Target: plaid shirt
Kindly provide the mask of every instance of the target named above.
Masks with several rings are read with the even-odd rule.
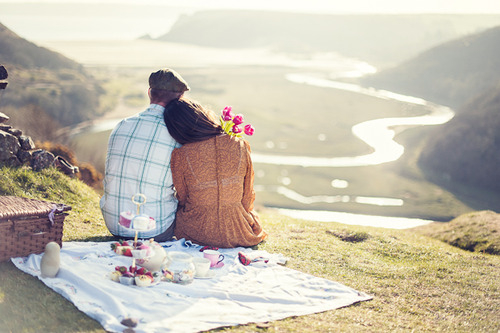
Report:
[[[109,138],[104,181],[104,194],[100,201],[100,205],[107,228],[114,236],[135,237],[135,231],[121,227],[119,223],[120,212],[129,211],[136,215],[138,206],[130,200],[135,193],[141,193],[146,196],[147,202],[140,206],[140,213],[148,215],[156,219],[156,229],[145,232],[139,232],[139,238],[150,238],[162,233],[174,222],[177,205],[177,201],[174,196],[173,182],[170,166],[170,159],[173,149],[181,146],[171,137],[163,120],[164,107],[152,103],[147,109],[136,116],[124,119],[115,127]]]

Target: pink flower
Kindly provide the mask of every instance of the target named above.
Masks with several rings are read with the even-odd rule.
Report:
[[[226,121],[230,121],[233,117],[232,112],[232,108],[231,106],[227,106],[223,109],[222,114],[222,118]]]
[[[243,115],[241,114],[239,114],[235,116],[234,115],[233,122],[235,125],[239,125],[243,123]]]
[[[241,133],[242,131],[242,130],[238,125],[234,125],[232,128],[232,132],[236,134]]]
[[[244,131],[246,135],[251,136],[253,135],[255,130],[253,126],[250,124],[248,124],[244,126]]]

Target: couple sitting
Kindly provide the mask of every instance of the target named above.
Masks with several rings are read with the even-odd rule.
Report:
[[[182,96],[190,88],[178,73],[167,68],[150,74],[148,95],[151,103],[146,110],[136,116],[124,119],[115,127],[109,139],[104,184],[104,194],[99,203],[107,226],[112,235],[122,238],[135,237],[135,231],[121,227],[119,223],[120,213],[127,211],[135,212],[137,208],[131,199],[134,194],[143,193],[147,200],[140,208],[141,212],[156,219],[156,229],[138,233],[140,238],[154,238],[159,242],[171,240],[174,236],[178,239],[184,238],[200,245],[228,248],[242,246],[254,246],[267,237],[261,226],[258,215],[252,210],[255,197],[253,186],[254,175],[249,145],[245,140],[226,135],[213,112]]]

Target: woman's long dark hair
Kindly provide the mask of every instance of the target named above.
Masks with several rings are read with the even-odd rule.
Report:
[[[221,126],[217,123],[215,114],[210,110],[206,109],[199,104],[185,98],[172,101],[166,105],[164,113],[164,120],[170,134],[177,142],[183,144],[202,141],[224,133]]]

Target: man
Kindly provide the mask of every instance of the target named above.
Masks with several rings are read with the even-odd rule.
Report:
[[[151,74],[149,78],[149,91],[150,105],[146,110],[135,116],[122,120],[111,133],[108,144],[104,183],[104,194],[100,202],[101,210],[107,227],[114,236],[125,238],[133,238],[136,231],[122,227],[119,223],[120,213],[128,211],[133,214],[137,214],[137,205],[131,201],[135,194],[141,193],[145,196],[146,202],[140,206],[140,213],[148,215],[156,220],[156,229],[138,233],[139,238],[149,238],[154,237],[156,241],[166,241],[172,239],[177,203],[174,194],[172,176],[170,168],[170,157],[173,149],[181,146],[170,135],[164,122],[163,115],[165,107],[170,101],[180,98],[189,87],[182,77],[172,69],[162,69]],[[135,201],[140,202],[141,196],[135,196]]]

